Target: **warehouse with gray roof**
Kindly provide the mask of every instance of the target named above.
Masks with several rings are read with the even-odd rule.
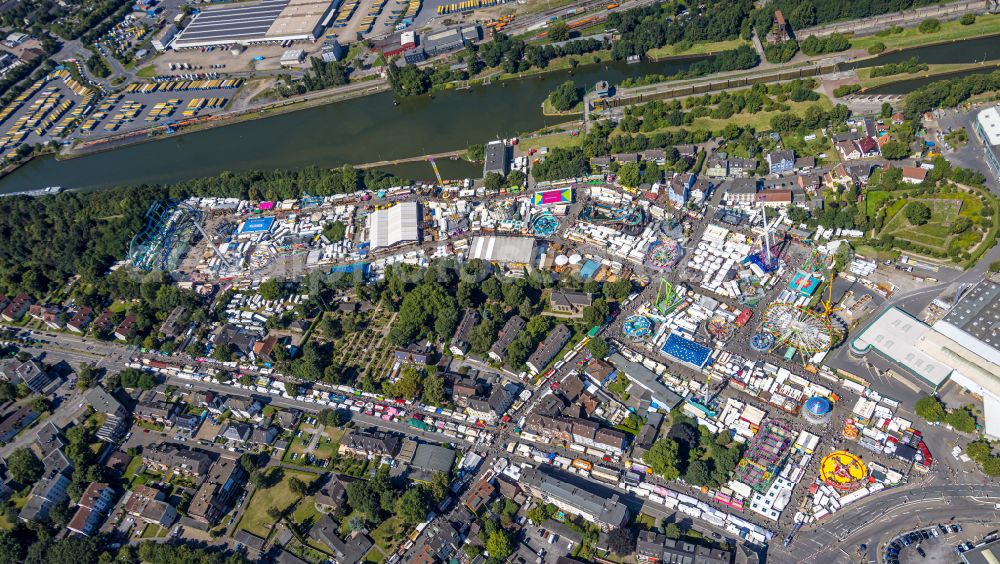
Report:
[[[315,41],[320,35],[342,0],[262,0],[256,3],[227,5],[222,7],[205,9],[194,16],[190,23],[175,37],[171,46],[175,50],[226,45],[246,45],[292,41]]]

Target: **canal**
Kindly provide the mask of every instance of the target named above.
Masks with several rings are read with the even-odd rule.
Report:
[[[669,75],[688,68],[696,59],[632,64],[613,62],[581,66],[571,75],[566,70],[464,90],[395,101],[389,92],[145,143],[64,161],[48,156],[34,160],[0,180],[0,193],[54,186],[87,190],[125,184],[174,182],[228,171],[237,172],[253,169],[299,168],[310,165],[333,167],[343,164],[387,160],[458,149],[476,143],[530,132],[573,119],[542,116],[540,104],[553,88],[570,77],[580,87],[590,87],[600,79],[619,84],[623,79],[655,73]],[[916,57],[925,63],[965,63],[1000,58],[1000,41],[997,36],[898,51],[845,67],[850,68],[879,65]],[[458,178],[477,174],[479,164],[441,159],[439,165],[444,178]],[[430,178],[432,174],[427,163],[410,163],[387,169],[406,177]],[[904,94],[933,80],[916,78],[883,87],[872,93]]]
[[[230,171],[300,168],[309,165],[333,167],[348,163],[360,163],[400,158],[458,149],[493,139],[511,137],[575,118],[543,116],[540,103],[558,84],[570,78],[581,87],[592,87],[599,79],[619,83],[626,78],[655,73],[669,75],[686,69],[698,59],[630,64],[615,62],[581,66],[571,75],[566,70],[518,80],[511,80],[465,90],[440,92],[430,96],[401,99],[397,106],[389,92],[154,141],[62,161],[49,156],[34,160],[0,180],[0,193],[50,186],[87,190],[125,184],[168,183]],[[466,177],[480,169],[480,165],[447,159],[438,161],[444,178]],[[421,173],[420,178],[434,177],[428,164],[412,163],[388,169],[399,174]]]

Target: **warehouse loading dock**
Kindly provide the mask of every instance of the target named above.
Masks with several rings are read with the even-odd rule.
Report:
[[[261,0],[259,4],[228,6],[206,10],[196,15],[189,24],[175,39],[171,47],[175,50],[223,45],[246,45],[292,41],[313,41],[319,37],[326,21],[342,0]]]

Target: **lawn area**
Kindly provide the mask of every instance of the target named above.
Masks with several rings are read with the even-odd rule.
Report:
[[[7,531],[12,529],[13,525],[7,518],[6,514],[0,514],[0,530]]]
[[[730,40],[710,42],[698,42],[691,44],[684,50],[685,45],[667,45],[663,47],[653,49],[647,52],[647,56],[652,59],[656,60],[678,56],[682,56],[701,55],[735,49],[749,42],[739,38]]]
[[[874,214],[881,206],[884,201],[891,197],[891,193],[887,191],[869,191],[865,193],[864,202],[864,209],[869,211],[869,213]]]
[[[547,147],[550,151],[556,148],[568,148],[577,147],[582,144],[582,135],[573,136],[568,132],[559,133],[529,138],[524,138],[520,139],[518,144],[520,151],[525,152],[531,149],[538,149],[542,147]]]
[[[400,524],[399,520],[396,516],[392,516],[384,521],[376,528],[371,533],[371,537],[379,549],[385,554],[390,554],[401,539],[396,537],[396,531]]]
[[[312,473],[283,469],[283,476],[280,482],[268,488],[257,489],[254,493],[240,522],[238,527],[263,538],[267,537],[274,521],[268,514],[268,508],[275,507],[283,512],[297,501],[297,497],[290,491],[289,482],[293,476],[309,484],[319,477]],[[272,468],[268,472],[273,472],[277,470]]]
[[[958,20],[941,22],[940,30],[934,33],[922,33],[915,27],[906,28],[898,34],[872,35],[850,39],[853,48],[866,49],[878,43],[883,43],[888,50],[924,46],[936,43],[1000,34],[1000,15],[977,15],[975,23],[964,27]]]
[[[141,538],[145,539],[152,538],[156,538],[164,535],[167,531],[163,528],[155,524],[150,523],[146,525],[141,534]]]
[[[894,250],[888,251],[882,251],[866,245],[854,245],[856,254],[870,259],[883,260],[896,260],[900,255],[899,251]]]
[[[149,65],[142,68],[137,71],[136,76],[140,78],[153,78],[156,74],[156,69],[154,65]]]
[[[295,510],[292,514],[291,519],[297,524],[301,525],[306,524],[310,525],[318,520],[322,516],[321,512],[316,509],[315,501],[313,496],[307,496],[301,500]],[[307,530],[310,526],[305,526],[302,530]]]
[[[117,299],[108,309],[113,313],[121,313],[127,311],[127,304]]]
[[[579,102],[569,110],[565,111],[561,111],[554,108],[549,98],[547,96],[542,104],[543,115],[550,116],[561,116],[578,115],[584,113],[584,101]]]

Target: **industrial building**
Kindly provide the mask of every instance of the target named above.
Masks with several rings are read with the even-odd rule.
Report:
[[[983,398],[985,420],[984,431],[987,436],[996,439],[1000,438],[1000,284],[987,280],[982,280],[960,297],[946,316],[932,326],[932,331],[926,332],[917,343],[920,352],[933,360],[949,367],[951,380]]]
[[[505,176],[510,172],[511,150],[503,141],[496,140],[486,144],[484,148],[484,166],[483,175],[484,179],[491,172]]]
[[[370,248],[373,250],[390,247],[405,243],[417,242],[419,238],[419,205],[415,202],[404,202],[385,209],[377,210],[368,216],[367,223],[369,235]]]
[[[996,179],[1000,181],[1000,106],[993,106],[978,113],[974,125],[974,130],[977,136],[984,145],[984,159]]]
[[[469,247],[468,256],[469,260],[478,259],[493,263],[508,265],[527,265],[535,258],[535,239],[528,237],[482,236],[478,236],[473,238]]]
[[[194,16],[190,24],[175,37],[171,47],[176,50],[224,45],[246,45],[292,41],[317,40],[342,0],[262,0],[253,4],[239,4],[204,10]]]
[[[916,376],[925,383],[936,389],[946,380],[951,372],[951,368],[925,354],[916,345],[931,329],[928,325],[914,318],[899,308],[893,307],[886,310],[862,331],[850,344],[850,352],[857,356],[862,356],[872,351],[876,351],[888,360],[898,365],[908,373]]]

